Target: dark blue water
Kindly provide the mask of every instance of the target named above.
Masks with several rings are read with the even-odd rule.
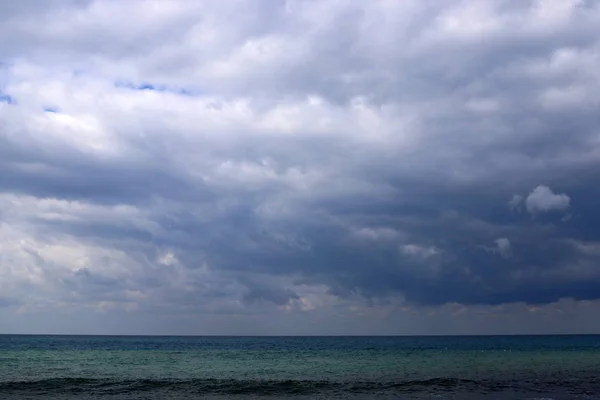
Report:
[[[497,336],[475,337],[169,337],[43,336],[0,335],[0,399],[35,398],[94,399],[289,398],[422,398],[579,399],[600,398],[600,336]]]

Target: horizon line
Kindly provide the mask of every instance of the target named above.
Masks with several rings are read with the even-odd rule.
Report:
[[[227,334],[98,334],[62,333],[0,333],[0,336],[71,336],[94,337],[180,337],[201,338],[205,337],[212,338],[302,338],[308,337],[323,338],[351,338],[372,337],[393,338],[436,337],[503,337],[526,336],[600,336],[600,333],[509,333],[487,334],[373,334],[363,335],[359,334],[337,335],[318,334],[298,335],[293,334],[269,335],[249,335]]]

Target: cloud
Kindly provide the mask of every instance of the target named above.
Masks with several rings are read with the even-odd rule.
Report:
[[[0,3],[0,294],[19,303],[2,309],[0,322],[43,330],[54,320],[37,316],[54,316],[75,332],[109,321],[127,331],[172,329],[171,333],[308,332],[317,325],[322,332],[362,332],[368,327],[394,333],[415,323],[431,334],[452,325],[458,333],[474,328],[467,317],[451,320],[457,309],[469,317],[486,312],[486,326],[505,329],[504,312],[515,316],[515,330],[529,323],[532,304],[552,315],[567,302],[586,316],[600,294],[600,275],[597,271],[600,215],[597,210],[600,144],[597,122],[600,7],[595,2],[425,1],[332,2],[168,1],[147,8],[136,1],[56,1],[41,7],[34,1]],[[568,223],[554,223],[552,212],[568,212]],[[429,320],[416,316],[425,310],[440,316]],[[81,327],[71,315],[83,316]]]
[[[248,289],[247,291],[243,296],[243,301],[251,304],[257,302],[263,301],[270,302],[279,306],[289,305],[291,301],[300,299],[297,293],[290,289],[278,286],[266,284],[264,282],[260,283],[243,278],[244,284]]]
[[[537,187],[529,194],[525,200],[527,211],[533,214],[541,212],[556,211],[564,211],[570,206],[570,197],[565,194],[554,194],[550,188],[546,186],[541,185]]]
[[[426,259],[439,253],[440,251],[434,247],[425,247],[413,244],[406,244],[401,247],[401,251],[405,254],[413,256],[421,257]]]
[[[506,238],[499,238],[495,240],[495,242],[497,247],[497,251],[504,257],[506,257],[510,256],[511,252],[511,248],[510,241]]]
[[[520,207],[523,200],[523,196],[516,194],[514,194],[508,204],[511,210],[519,210],[520,212]]]

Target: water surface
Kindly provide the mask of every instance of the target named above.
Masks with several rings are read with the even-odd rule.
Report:
[[[40,398],[83,399],[181,399],[204,398],[224,399],[259,398],[295,398],[418,399],[422,398],[557,399],[600,399],[600,336],[502,336],[460,337],[163,337],[105,336],[40,336],[0,335],[0,399]]]

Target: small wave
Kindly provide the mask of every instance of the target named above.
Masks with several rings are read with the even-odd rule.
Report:
[[[147,392],[156,392],[167,391],[171,393],[180,391],[188,393],[203,394],[220,394],[239,395],[243,394],[280,395],[297,395],[329,392],[374,393],[381,393],[393,391],[408,392],[422,391],[427,388],[438,390],[453,390],[479,384],[475,381],[447,378],[442,378],[396,382],[381,382],[369,381],[347,382],[300,380],[244,380],[222,379],[192,379],[188,380],[158,379],[125,380],[109,379],[76,378],[55,378],[41,380],[0,382],[0,393],[23,394],[93,393],[110,395]]]

